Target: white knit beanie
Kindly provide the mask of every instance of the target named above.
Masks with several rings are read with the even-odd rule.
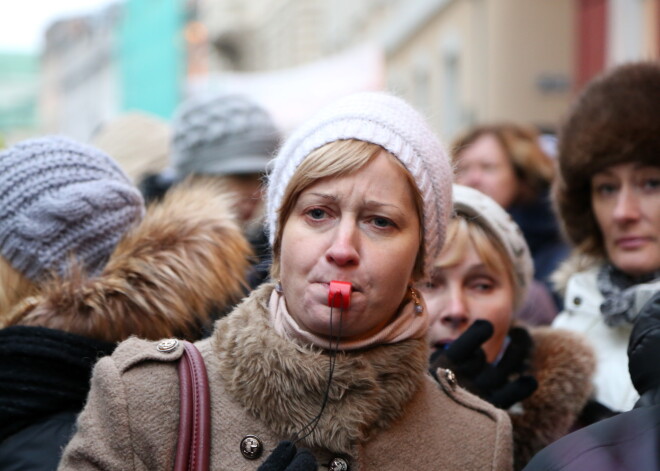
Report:
[[[402,99],[385,93],[365,92],[347,96],[326,107],[300,127],[287,139],[274,160],[268,180],[267,205],[267,221],[271,246],[277,233],[278,216],[285,191],[298,166],[310,153],[328,143],[340,140],[355,139],[379,145],[392,154],[403,164],[414,178],[423,200],[424,264],[424,273],[428,273],[444,242],[446,228],[451,212],[451,192],[452,172],[446,151],[423,117]]]
[[[528,290],[532,282],[534,270],[533,263],[527,243],[519,227],[502,207],[488,196],[473,188],[455,184],[453,190],[454,210],[472,220],[476,221],[497,239],[504,248],[509,259],[514,269],[514,283],[515,309],[520,308],[527,295]]]

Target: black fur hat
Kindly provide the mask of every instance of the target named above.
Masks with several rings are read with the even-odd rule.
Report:
[[[559,173],[554,188],[555,203],[562,221],[564,231],[573,244],[584,253],[597,256],[606,256],[602,236],[591,207],[591,178],[596,172],[613,165],[630,162],[638,162],[653,165],[660,165],[660,62],[640,62],[620,66],[600,76],[587,85],[574,104],[560,132],[558,159]]]

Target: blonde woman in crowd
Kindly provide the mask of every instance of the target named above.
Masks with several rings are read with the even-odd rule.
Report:
[[[567,433],[575,423],[591,392],[591,376],[595,368],[594,356],[585,339],[576,334],[547,327],[526,328],[514,322],[514,313],[525,297],[532,279],[533,266],[528,247],[517,225],[495,201],[477,190],[454,184],[454,216],[448,226],[447,242],[433,264],[430,280],[420,287],[432,320],[429,339],[434,350],[431,360],[431,372],[439,366],[452,369],[461,385],[508,412],[513,425],[515,469],[521,469],[537,451]]]
[[[512,461],[510,421],[505,413],[455,385],[453,374],[439,369],[437,382],[427,373],[429,313],[414,285],[424,278],[443,244],[451,206],[451,170],[443,148],[422,117],[405,102],[388,94],[366,93],[344,97],[318,113],[289,137],[276,157],[268,185],[266,216],[273,250],[272,283],[266,283],[251,293],[232,313],[217,322],[212,337],[197,344],[208,370],[211,404],[210,469],[218,470],[284,469],[289,460],[296,462],[304,449],[309,467],[296,469],[361,470],[508,470]],[[179,420],[179,393],[176,364],[184,348],[172,341],[168,352],[159,351],[158,343],[134,339],[121,344],[112,356],[102,359],[95,368],[89,400],[78,422],[78,432],[65,451],[60,470],[154,470],[173,469]],[[272,467],[273,456],[285,462],[281,467]]]
[[[541,317],[540,304],[553,289],[549,277],[561,261],[567,257],[569,250],[561,235],[557,221],[552,211],[549,192],[555,173],[554,162],[542,149],[537,132],[533,129],[512,123],[496,123],[477,126],[458,138],[453,147],[453,158],[456,165],[456,182],[476,189],[491,197],[510,214],[522,231],[529,246],[534,264],[535,280],[542,284],[533,283],[531,296],[535,299],[534,308],[525,314],[533,324],[549,324],[556,313],[556,307]],[[556,298],[556,306],[561,305],[561,300]]]

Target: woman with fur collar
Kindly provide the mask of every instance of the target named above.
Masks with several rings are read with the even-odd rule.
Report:
[[[515,313],[532,281],[533,264],[527,244],[516,223],[494,200],[477,190],[455,184],[453,192],[455,214],[448,227],[447,243],[434,263],[429,282],[420,287],[432,318],[429,340],[435,350],[431,358],[431,369],[450,366],[457,375],[459,384],[507,411],[513,423],[515,469],[521,469],[538,450],[569,432],[591,393],[590,379],[595,367],[594,356],[586,341],[580,335],[547,327],[528,328],[513,324]]]
[[[650,295],[660,288],[660,140],[660,65],[654,62],[630,64],[618,67],[591,82],[576,101],[560,133],[559,150],[559,177],[554,190],[557,207],[566,233],[575,247],[575,253],[555,277],[565,293],[565,308],[552,325],[586,334],[596,351],[597,369],[594,379],[595,397],[601,404],[614,411],[629,411],[639,397],[629,377],[626,351],[631,331],[640,308]]]
[[[212,303],[224,303],[241,292],[241,276],[248,264],[249,249],[230,211],[230,202],[209,189],[179,190],[161,206],[150,208],[145,217],[142,196],[110,157],[95,149],[64,138],[49,137],[21,142],[0,154],[0,289],[2,312],[0,335],[0,469],[56,470],[62,450],[72,434],[77,413],[81,410],[87,396],[92,368],[98,357],[111,354],[117,343],[133,335],[154,339],[175,335],[197,338]]]
[[[277,282],[261,285],[230,314],[216,323],[212,337],[196,344],[204,359],[209,377],[211,401],[211,469],[256,470],[281,442],[309,449],[320,469],[339,470],[459,469],[466,470],[510,470],[512,460],[510,423],[506,414],[456,386],[451,373],[439,370],[439,384],[427,373],[429,316],[413,283],[423,278],[442,244],[451,205],[451,171],[445,151],[422,117],[401,99],[383,93],[360,93],[343,98],[321,111],[290,136],[274,160],[267,191],[267,220],[273,252],[272,277]],[[78,422],[78,432],[65,451],[61,470],[121,469],[159,470],[173,468],[178,431],[179,395],[176,362],[184,349],[179,345],[164,354],[154,343],[130,339],[96,365],[89,401]]]

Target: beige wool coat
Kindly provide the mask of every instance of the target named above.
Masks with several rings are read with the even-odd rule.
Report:
[[[311,449],[324,471],[336,457],[345,459],[351,471],[424,470],[508,470],[512,468],[512,426],[506,412],[497,409],[455,385],[446,371],[439,371],[440,385],[427,374],[428,349],[422,338],[354,352],[340,352],[337,357],[327,405],[318,425],[301,444]],[[227,317],[217,322],[212,337],[196,344],[204,357],[209,376],[212,414],[211,470],[256,470],[281,440],[290,438],[318,414],[327,382],[329,359],[327,353],[315,347],[300,345],[275,333],[270,322],[267,305],[273,285],[262,285]],[[179,386],[176,364],[182,353],[182,346],[169,353],[158,352],[155,342],[130,339],[120,345],[112,356],[102,359],[95,368],[88,402],[78,421],[78,431],[65,450],[59,470],[171,470],[174,462],[179,420]],[[263,454],[256,460],[247,459],[241,452],[240,442],[248,435],[257,436],[263,447]]]

